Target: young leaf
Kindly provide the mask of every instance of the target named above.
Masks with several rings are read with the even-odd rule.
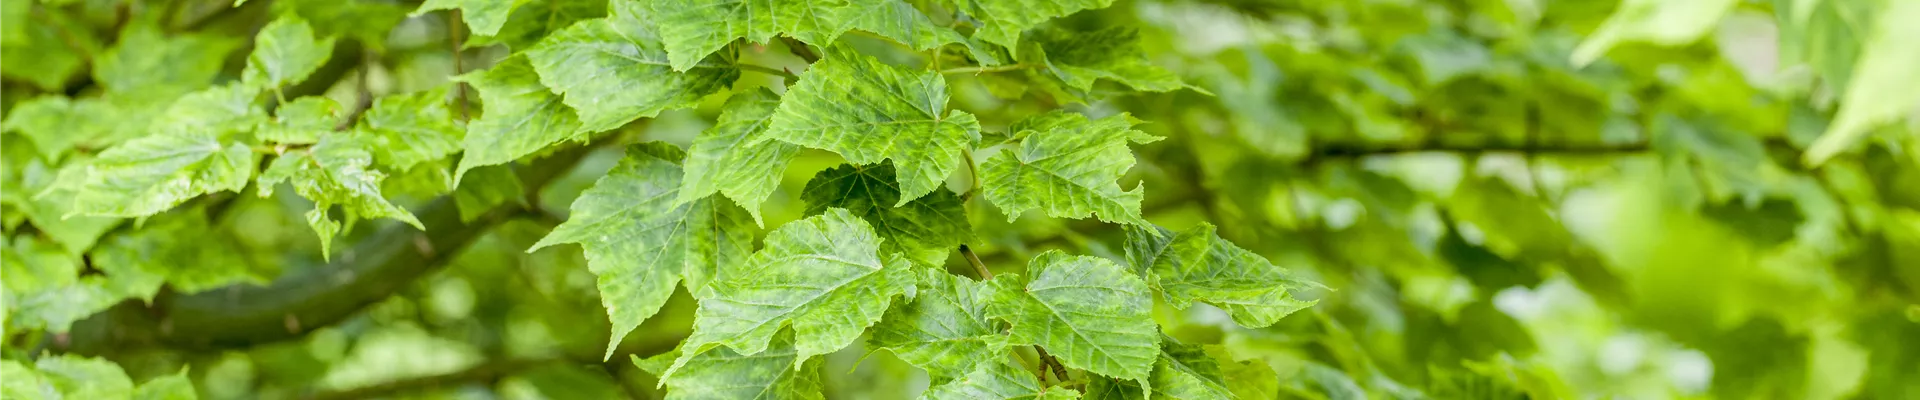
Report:
[[[687,72],[677,74],[668,64],[667,53],[640,3],[635,1],[614,1],[614,15],[607,18],[581,21],[554,33],[526,52],[542,83],[564,96],[564,102],[578,113],[581,123],[579,130],[587,132],[605,131],[617,128],[637,118],[652,117],[664,110],[694,106],[705,95],[727,88],[738,75],[739,70],[717,63],[707,63],[679,69]]]
[[[95,99],[73,100],[64,96],[41,96],[16,105],[9,111],[4,123],[4,131],[19,133],[29,139],[42,157],[50,161],[59,161],[64,154],[78,145],[103,139],[112,131],[111,119],[116,117],[108,106]]]
[[[273,89],[299,83],[328,60],[332,52],[334,41],[331,37],[317,39],[308,23],[296,16],[284,15],[265,26],[256,37],[253,51],[249,56],[246,68],[243,72],[243,79],[250,85],[265,89]]]
[[[276,0],[271,4],[275,14],[296,16],[310,23],[316,35],[331,37],[343,37],[353,40],[378,52],[384,52],[386,39],[393,28],[407,17],[408,9],[400,3],[377,0]]]
[[[119,365],[103,359],[87,358],[69,354],[44,357],[35,362],[35,368],[44,381],[68,398],[83,399],[100,399],[125,398],[131,394],[135,386]]]
[[[1587,38],[1574,50],[1571,60],[1575,66],[1583,66],[1597,59],[1614,46],[1625,42],[1644,42],[1662,45],[1677,45],[1689,43],[1710,31],[1722,17],[1739,2],[1732,0],[1666,1],[1662,0],[1626,0]]]
[[[74,198],[74,205],[68,216],[81,215],[127,217],[147,216],[164,211],[192,197],[219,191],[240,191],[253,175],[258,157],[245,145],[237,143],[226,144],[210,133],[197,134],[161,134],[133,140],[104,151],[92,164],[87,177]]]
[[[151,132],[164,135],[215,135],[223,139],[238,138],[267,122],[265,112],[257,103],[260,92],[256,87],[233,83],[209,88],[182,96],[154,119],[150,128]]]
[[[934,193],[895,207],[900,191],[895,183],[894,169],[889,162],[869,166],[845,165],[820,172],[806,185],[801,194],[808,215],[817,215],[829,209],[846,209],[870,223],[884,240],[880,250],[885,253],[900,253],[913,260],[932,266],[942,265],[956,247],[970,238],[972,230],[960,198],[948,190],[936,189]]]
[[[379,163],[394,170],[407,170],[418,164],[445,158],[459,150],[465,132],[456,123],[448,106],[444,88],[378,98],[362,117],[363,131],[375,141],[374,153]]]
[[[310,144],[317,143],[322,135],[333,132],[340,119],[344,116],[339,104],[330,98],[323,96],[308,96],[295,99],[275,109],[275,116],[270,122],[264,123],[254,130],[255,137],[262,141],[283,144]]]
[[[621,163],[573,202],[571,217],[532,247],[529,251],[560,243],[579,243],[585,250],[589,269],[599,277],[598,286],[613,325],[612,339],[606,352],[610,357],[621,338],[659,310],[683,278],[689,291],[703,298],[708,292],[708,282],[721,271],[736,268],[752,250],[753,233],[740,209],[708,199],[683,204],[676,201],[682,173],[678,162],[683,156],[678,149],[666,144],[654,143],[630,147]]]
[[[486,107],[485,113],[469,124],[464,143],[465,151],[455,172],[456,182],[465,171],[479,166],[503,164],[565,140],[581,138],[580,123],[574,112],[563,104],[560,97],[541,85],[535,71],[524,57],[511,57],[486,71],[462,75],[457,79],[469,83],[479,92]]]
[[[1833,125],[1809,148],[1805,158],[1809,164],[1816,165],[1856,143],[1875,127],[1911,114],[1920,103],[1920,77],[1913,72],[1920,67],[1920,51],[1915,50],[1913,40],[1920,35],[1920,3],[1905,1],[1890,2],[1880,14],[1872,34],[1862,46],[1862,55],[1855,66]]]
[[[978,365],[969,372],[950,382],[930,387],[921,398],[930,400],[990,399],[1005,400],[1026,399],[1051,400],[1076,399],[1080,394],[1068,388],[1044,386],[1035,375],[1024,369],[1008,362],[1004,352],[997,352],[977,361]]]
[[[765,238],[765,247],[741,264],[722,265],[721,274],[712,283],[712,295],[701,298],[693,330],[676,364],[665,373],[669,378],[696,354],[722,345],[747,356],[767,350],[771,338],[782,328],[792,325],[798,355],[794,367],[816,355],[830,353],[851,344],[866,328],[879,320],[897,295],[913,296],[916,278],[913,265],[898,254],[880,254],[880,239],[869,225],[844,209],[832,209],[821,215],[791,222],[776,229]]]
[[[71,212],[74,198],[84,180],[90,160],[75,159],[69,161],[57,171],[50,170],[38,160],[31,160],[21,172],[20,193],[31,197],[22,203],[23,211],[36,228],[50,239],[66,248],[69,254],[78,255],[92,247],[101,236],[121,222],[120,218],[77,216],[70,218],[62,218]]]
[[[1005,211],[1011,221],[1027,210],[1041,208],[1048,216],[1066,218],[1085,218],[1091,215],[1104,221],[1142,226],[1150,225],[1140,215],[1141,192],[1138,187],[1131,191],[1122,191],[1116,181],[1135,163],[1128,143],[1147,143],[1160,139],[1130,128],[1136,121],[1124,114],[1089,121],[1077,114],[1055,111],[1018,122],[1008,130],[1026,132],[1018,148],[1007,149],[985,162],[980,171],[985,198]]]
[[[923,369],[937,381],[957,377],[975,370],[976,364],[992,364],[985,361],[1004,356],[1008,348],[1007,337],[987,319],[986,307],[992,293],[987,284],[939,271],[925,269],[914,302],[890,309],[880,323],[876,324],[870,337],[870,346],[891,351],[902,360]]]
[[[891,159],[898,170],[901,195],[895,207],[934,191],[957,168],[970,141],[978,136],[979,124],[972,114],[946,110],[947,88],[944,78],[934,71],[914,71],[887,65],[874,58],[843,48],[832,48],[824,59],[814,64],[803,78],[791,88],[775,112],[767,137],[798,145],[836,152],[853,164],[868,165]]]
[[[1140,47],[1138,30],[1130,27],[1114,27],[1097,31],[1078,32],[1061,29],[1041,29],[1033,31],[1028,38],[1032,45],[1021,48],[1019,62],[1046,66],[1048,71],[1071,87],[1083,91],[1092,90],[1096,79],[1104,79],[1120,83],[1141,91],[1165,92],[1186,87],[1184,83],[1171,72],[1152,64]]]
[[[770,118],[780,99],[770,91],[763,88],[737,94],[728,100],[714,126],[702,132],[692,143],[679,198],[679,202],[690,202],[719,192],[748,210],[757,224],[761,224],[760,205],[773,194],[788,163],[799,153],[799,146],[783,142],[762,139]]]
[[[1069,255],[1058,251],[1048,251],[1037,256],[1029,263],[1027,275],[1003,275],[992,280],[995,294],[986,311],[992,317],[1010,322],[1012,343],[1043,346],[1067,366],[1102,375],[1135,381],[1146,387],[1158,351],[1159,330],[1151,315],[1152,303],[1147,285],[1118,265],[1101,258]]]
[[[416,17],[431,11],[456,8],[461,9],[463,20],[474,35],[492,36],[499,32],[508,19],[513,10],[529,0],[427,0],[421,4],[419,8],[412,12],[408,17]]]
[[[666,399],[753,399],[776,400],[818,400],[823,398],[819,369],[820,359],[807,362],[800,360],[793,344],[793,331],[783,330],[773,337],[767,350],[756,354],[744,355],[729,348],[715,348],[701,352],[682,362],[681,371],[661,380],[660,384],[667,388]],[[674,352],[667,352],[646,360],[634,356],[633,362],[643,370],[660,377],[674,364]],[[793,367],[798,363],[804,363],[798,368]]]
[[[1054,18],[1066,16],[1082,10],[1105,8],[1111,4],[1113,0],[954,0],[961,11],[986,23],[976,30],[972,37],[1009,48],[1015,48],[1022,32]]]
[[[291,183],[296,193],[315,202],[314,209],[306,214],[309,224],[321,238],[323,257],[330,257],[330,241],[341,229],[340,222],[330,216],[332,205],[340,205],[346,212],[349,222],[355,218],[393,218],[423,230],[425,229],[412,213],[387,201],[381,193],[380,183],[387,176],[373,167],[373,156],[367,138],[333,134],[324,138],[309,150],[286,153],[277,158],[259,178],[259,193],[262,198],[270,196],[274,186],[282,182]]]
[[[112,93],[133,94],[165,100],[204,87],[219,75],[227,54],[240,45],[239,41],[221,36],[194,34],[168,36],[153,24],[136,21],[122,30],[120,37],[111,48],[99,55],[93,73],[95,81]]]
[[[1203,222],[1198,226],[1173,236],[1168,231],[1151,232],[1135,227],[1128,228],[1127,257],[1134,270],[1159,289],[1176,309],[1185,309],[1197,300],[1225,309],[1237,324],[1252,328],[1261,328],[1271,325],[1281,318],[1318,302],[1298,300],[1294,295],[1307,290],[1323,288],[1320,284],[1299,279],[1259,255],[1239,247],[1219,237],[1213,225]]]

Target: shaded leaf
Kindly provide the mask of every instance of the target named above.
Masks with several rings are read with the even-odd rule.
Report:
[[[580,116],[580,131],[593,132],[611,130],[638,118],[652,117],[664,110],[689,107],[708,94],[727,88],[738,75],[738,70],[716,63],[692,65],[678,73],[669,67],[667,52],[638,1],[615,1],[613,16],[580,22],[554,33],[526,52],[527,58],[538,73],[541,82],[564,96],[564,102]]]
[[[285,144],[310,144],[317,143],[322,135],[333,132],[345,112],[336,101],[324,96],[308,96],[295,99],[277,108],[273,119],[254,130],[255,137],[261,141]]]
[[[1136,90],[1162,92],[1188,87],[1172,72],[1151,64],[1139,43],[1139,30],[1129,27],[1114,27],[1096,31],[1078,32],[1061,29],[1042,29],[1033,31],[1028,39],[1032,44],[1021,48],[1019,62],[1044,66],[1049,73],[1065,82],[1070,87],[1083,91],[1092,90],[1096,80],[1103,79],[1126,85]]]
[[[327,137],[309,149],[282,154],[259,176],[259,195],[268,198],[276,185],[283,182],[291,185],[296,193],[314,202],[314,209],[305,214],[307,221],[321,238],[323,257],[330,257],[330,240],[341,232],[341,223],[330,214],[334,205],[342,206],[349,224],[358,218],[391,218],[404,222],[421,230],[425,229],[412,213],[389,202],[381,192],[380,183],[387,175],[374,167],[370,144],[365,138],[336,135]]]
[[[1025,399],[1073,399],[1079,397],[1079,393],[1067,388],[1044,386],[1034,374],[1018,366],[1009,364],[1003,351],[997,352],[977,361],[978,366],[952,381],[930,387],[921,398],[938,400],[953,399],[995,399],[1002,400]]]
[[[798,155],[800,147],[789,143],[762,139],[772,114],[779,103],[779,98],[767,89],[758,89],[745,93],[735,94],[723,107],[717,122],[694,139],[689,151],[685,179],[682,184],[679,201],[687,202],[706,197],[716,192],[721,193],[746,209],[757,223],[761,223],[760,207],[778,186],[779,181],[789,162]]]
[[[960,10],[985,23],[976,30],[972,37],[1013,49],[1022,32],[1054,18],[1070,15],[1082,10],[1105,8],[1111,4],[1113,0],[954,0]]]
[[[1128,260],[1136,271],[1144,271],[1149,282],[1161,291],[1175,308],[1184,309],[1196,301],[1208,303],[1227,311],[1238,324],[1252,328],[1265,327],[1292,313],[1318,303],[1295,298],[1295,294],[1324,287],[1317,283],[1300,279],[1258,255],[1220,238],[1212,224],[1203,222],[1197,226],[1163,241],[1165,233],[1146,232],[1138,228],[1128,229]]]
[[[792,330],[783,330],[773,337],[767,350],[753,355],[744,355],[727,348],[715,348],[701,352],[679,362],[679,372],[662,379],[660,384],[667,388],[666,399],[706,399],[815,400],[823,398],[818,359],[810,362],[801,360],[793,345]],[[647,372],[659,376],[675,364],[674,355],[681,352],[668,352],[643,361],[634,356],[634,363]]]
[[[931,194],[895,207],[900,191],[896,185],[892,164],[882,163],[870,166],[844,165],[823,171],[810,180],[801,193],[801,198],[807,203],[807,215],[816,215],[832,208],[846,209],[871,224],[883,240],[881,251],[887,253],[900,253],[915,261],[934,266],[942,265],[956,247],[971,237],[972,228],[966,216],[962,201],[951,191],[940,189]]]
[[[312,28],[301,18],[289,15],[278,18],[261,29],[255,39],[253,52],[249,56],[246,68],[243,72],[243,79],[250,85],[268,89],[279,88],[302,82],[330,58],[334,42],[334,38],[316,38]]]
[[[472,33],[476,35],[491,36],[497,34],[508,20],[511,13],[515,8],[527,2],[527,0],[427,0],[421,4],[419,8],[412,12],[408,17],[415,17],[436,10],[449,10],[457,8],[462,11],[462,18]]]
[[[889,350],[902,360],[925,370],[936,380],[952,378],[974,371],[976,364],[990,364],[989,360],[1004,357],[1008,348],[1007,337],[987,319],[986,308],[992,293],[986,284],[940,271],[923,270],[924,277],[913,302],[890,309],[880,323],[875,325],[869,341],[872,346]]]
[[[384,96],[376,99],[362,117],[363,131],[375,141],[374,152],[379,164],[398,170],[407,170],[418,164],[442,159],[460,150],[461,141],[465,133],[456,123],[447,102],[444,88],[406,94]]]
[[[464,141],[465,151],[456,170],[456,182],[465,171],[479,166],[503,164],[568,139],[581,139],[580,122],[572,110],[563,105],[560,97],[541,85],[535,71],[525,57],[511,57],[486,71],[466,74],[456,78],[472,85],[480,94],[486,108],[481,117],[470,122]]]

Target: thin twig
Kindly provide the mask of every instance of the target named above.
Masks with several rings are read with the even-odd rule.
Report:
[[[356,85],[357,97],[354,107],[334,128],[335,131],[344,131],[352,128],[372,105],[373,97],[369,81],[370,70],[378,61],[377,55],[370,49],[365,51],[363,58],[363,64],[359,72]]]
[[[814,63],[821,59],[820,55],[814,51],[804,43],[792,38],[783,36],[779,39],[789,47],[791,53],[801,58],[808,63]]]
[[[750,71],[764,73],[781,77],[791,81],[796,81],[800,78],[792,73],[785,70],[752,64],[736,63],[735,65],[744,71]]]
[[[940,70],[940,74],[985,73],[1012,71],[1026,69],[1038,68],[1040,66],[1029,64],[1012,64],[1001,66],[982,66],[964,67]]]
[[[959,246],[959,251],[974,269],[980,278],[984,280],[992,279],[994,274],[983,264],[979,258],[968,246],[963,244]]]
[[[462,57],[463,35],[464,31],[461,10],[457,8],[450,10],[447,23],[453,70],[453,76],[458,76],[464,73]],[[467,92],[465,82],[454,82],[456,95],[456,105],[459,120],[466,123],[470,118]]]
[[[1052,356],[1040,346],[1036,345],[1033,347],[1043,364],[1044,368],[1053,372],[1058,381],[1063,382],[1068,381],[1067,370],[1056,358]]]

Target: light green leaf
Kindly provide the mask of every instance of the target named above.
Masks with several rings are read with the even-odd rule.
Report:
[[[1808,150],[1805,159],[1808,164],[1816,165],[1858,142],[1874,128],[1912,114],[1920,105],[1920,75],[1913,72],[1920,67],[1920,50],[1913,43],[1920,34],[1920,3],[1908,1],[1891,1],[1880,13],[1873,31],[1861,48],[1862,55],[1855,65],[1838,113],[1832,125]]]
[[[12,328],[43,329],[51,333],[65,333],[72,323],[111,306],[122,298],[103,286],[103,276],[79,276],[81,266],[78,257],[70,255],[56,245],[33,236],[13,237],[7,248],[0,252],[0,276],[5,276],[4,290],[8,308],[7,322]]]
[[[6,379],[0,379],[0,396],[9,399],[21,399],[25,400],[36,399],[57,398],[59,392],[36,371],[16,360],[10,359],[0,360],[0,377],[5,375]]]
[[[161,376],[138,385],[130,399],[134,400],[198,400],[197,394],[185,368],[173,374]]]
[[[64,96],[41,96],[16,105],[9,111],[4,123],[4,130],[18,133],[29,139],[42,157],[51,161],[59,161],[66,152],[84,143],[98,142],[110,133],[112,118],[116,117],[108,106],[94,99],[74,100]]]
[[[1043,209],[1048,216],[1064,218],[1084,218],[1095,216],[1104,221],[1142,226],[1150,225],[1139,215],[1142,193],[1138,187],[1131,191],[1122,191],[1117,181],[1135,161],[1127,144],[1153,142],[1160,138],[1131,129],[1136,120],[1124,114],[1089,121],[1081,115],[1059,111],[1026,118],[1008,129],[1024,137],[1017,148],[1009,148],[986,161],[981,169],[983,192],[986,199],[1006,212],[1010,221],[1028,210]]]
[[[520,180],[511,167],[502,165],[477,168],[452,193],[462,221],[471,222],[496,207],[510,202],[525,206],[524,196],[526,192]]]
[[[669,378],[697,353],[721,346],[751,356],[766,350],[773,335],[790,324],[796,335],[796,368],[811,357],[836,351],[852,343],[866,328],[879,320],[897,296],[913,297],[916,278],[913,265],[898,254],[880,254],[880,239],[868,224],[846,210],[832,209],[818,216],[795,221],[775,229],[765,238],[765,247],[741,264],[721,265],[721,275],[712,282],[712,295],[701,298],[693,331],[674,367],[666,371]]]
[[[914,71],[887,65],[874,58],[842,48],[832,48],[824,59],[812,65],[806,75],[788,91],[775,113],[765,137],[794,144],[836,152],[853,164],[868,165],[891,159],[897,168],[901,192],[897,207],[932,192],[958,167],[970,141],[978,137],[979,124],[972,114],[946,110],[948,94],[944,78],[934,71]]]
[[[497,34],[505,24],[513,10],[528,1],[524,0],[427,0],[417,9],[411,13],[408,17],[416,17],[431,11],[438,10],[459,8],[462,12],[463,21],[467,24],[470,31],[475,35],[490,36]]]
[[[384,50],[386,40],[394,27],[407,17],[408,9],[400,3],[377,0],[276,0],[271,4],[275,14],[296,16],[309,22],[315,34],[322,37],[342,37],[349,38],[376,51]]]
[[[212,134],[158,134],[129,141],[104,151],[90,166],[88,175],[74,198],[74,205],[68,216],[80,215],[126,217],[139,217],[159,213],[196,196],[221,191],[240,191],[253,175],[258,158],[247,145],[236,143],[224,143]]]
[[[348,222],[361,218],[392,218],[406,223],[418,229],[425,229],[412,213],[387,201],[381,192],[380,185],[386,174],[374,168],[370,143],[366,138],[331,134],[309,149],[281,154],[259,178],[259,193],[261,197],[270,197],[275,185],[284,182],[290,184],[296,193],[314,202],[314,207],[305,217],[321,239],[323,257],[330,257],[330,241],[341,229],[340,222],[332,217],[330,209],[335,205],[342,206]]]
[[[95,61],[93,76],[97,83],[114,93],[134,94],[165,99],[205,87],[220,73],[227,55],[241,44],[238,40],[220,36],[193,34],[182,34],[169,37],[150,23],[136,22],[124,28],[114,46],[101,54]]]
[[[741,399],[768,400],[816,400],[823,399],[818,360],[807,362],[800,360],[793,344],[792,330],[783,330],[772,338],[769,349],[748,356],[727,348],[715,348],[701,352],[680,363],[681,371],[661,380],[661,385],[667,388],[666,398],[670,400]],[[657,376],[664,374],[676,361],[672,357],[680,352],[668,352],[643,361],[634,356],[633,360],[641,369]],[[793,367],[804,362],[800,368]]]
[[[246,68],[243,72],[243,79],[247,84],[264,89],[275,89],[299,83],[324,64],[331,56],[335,38],[315,38],[313,30],[305,21],[297,16],[283,15],[261,29],[255,39],[254,50],[249,56]]]
[[[987,319],[985,309],[992,293],[986,284],[940,271],[925,268],[916,298],[909,304],[890,309],[880,323],[875,325],[870,339],[871,346],[889,350],[902,360],[927,371],[936,381],[956,377],[973,371],[976,365],[1005,355],[1008,348],[1007,337]]]
[[[120,218],[77,216],[69,218],[62,218],[72,212],[74,198],[85,179],[90,160],[76,159],[69,161],[57,171],[50,170],[37,160],[31,161],[22,171],[21,188],[23,194],[31,197],[24,205],[26,217],[33,223],[34,227],[65,248],[69,254],[78,255],[93,247],[99,237],[122,222]]]
[[[762,224],[759,208],[778,186],[779,181],[789,162],[798,155],[800,147],[789,143],[761,139],[768,125],[769,120],[780,99],[770,91],[763,88],[733,95],[723,107],[717,122],[694,139],[689,151],[685,177],[679,196],[679,202],[690,202],[718,192],[723,194],[747,210],[757,224]]]
[[[1296,299],[1295,294],[1324,287],[1317,283],[1300,279],[1262,257],[1219,237],[1213,225],[1204,222],[1175,236],[1166,231],[1152,232],[1134,226],[1128,229],[1127,258],[1132,267],[1162,293],[1176,309],[1185,309],[1196,301],[1208,303],[1227,311],[1237,324],[1252,328],[1265,327],[1294,312],[1311,306],[1318,302]]]
[[[68,16],[66,12],[53,7],[45,7],[35,12],[31,1],[10,2],[8,8],[24,6],[19,17],[26,24],[4,27],[10,31],[19,31],[15,34],[10,34],[5,46],[0,46],[0,76],[19,80],[45,91],[62,92],[73,77],[84,70],[90,57],[99,50],[100,45],[90,26],[79,20]],[[17,6],[11,3],[22,3]]]
[[[940,266],[957,247],[971,237],[972,229],[961,200],[950,190],[936,189],[934,193],[895,207],[900,192],[895,182],[894,169],[889,162],[870,166],[844,165],[823,171],[808,182],[801,194],[808,215],[817,215],[831,208],[846,209],[870,223],[884,240],[880,250],[885,253],[900,253],[915,261],[931,266]]]
[[[1112,4],[1112,0],[952,0],[959,5],[959,10],[985,23],[974,32],[974,38],[980,39],[1009,48],[1015,47],[1023,31],[1057,17],[1063,17],[1083,10],[1104,8]]]
[[[483,116],[469,123],[464,142],[465,151],[456,170],[456,182],[465,171],[479,166],[503,164],[568,139],[582,139],[579,121],[572,110],[563,105],[560,97],[541,85],[535,71],[524,57],[511,57],[486,71],[466,74],[456,78],[472,85],[479,93],[486,107]]]
[[[966,42],[966,38],[950,28],[933,23],[930,18],[912,5],[904,1],[894,0],[854,0],[851,8],[855,11],[848,13],[846,22],[849,29],[856,29],[874,33],[906,45],[913,49],[923,51],[947,44]]]
[[[691,107],[708,94],[728,88],[740,72],[736,69],[716,63],[694,65],[677,74],[669,65],[667,53],[640,3],[635,1],[614,1],[614,15],[607,18],[581,21],[554,33],[526,52],[542,83],[564,96],[564,102],[577,112],[582,122],[579,131],[594,132],[615,129],[637,118],[650,118],[664,110]]]
[[[699,61],[737,39],[743,38],[756,43],[767,43],[777,35],[783,34],[816,46],[829,46],[845,29],[845,13],[853,12],[843,0],[772,1],[767,0],[659,0],[652,4],[661,37],[674,70],[684,71],[694,67]]]
[[[1046,66],[1048,72],[1065,82],[1070,87],[1083,91],[1092,90],[1096,79],[1106,79],[1143,91],[1163,92],[1188,87],[1172,72],[1151,64],[1139,43],[1139,32],[1132,27],[1113,27],[1097,31],[1078,32],[1061,29],[1042,29],[1033,31],[1028,38],[1031,45],[1023,46],[1018,54],[1020,63]]]
[[[257,88],[239,84],[230,84],[222,86],[212,87],[185,95],[166,108],[164,112],[155,117],[150,129],[154,134],[186,136],[215,135],[224,140],[245,136],[236,134],[247,133],[267,122],[266,112],[256,103],[260,93]]]
[[[1714,28],[1718,21],[1738,2],[1734,0],[1667,1],[1663,0],[1624,0],[1618,7],[1598,28],[1575,48],[1570,59],[1577,66],[1583,66],[1597,59],[1618,44],[1630,42],[1642,42],[1670,46],[1691,43]]]
[[[681,281],[699,298],[708,295],[708,282],[723,271],[737,268],[752,250],[753,233],[741,209],[708,199],[684,204],[676,201],[682,175],[678,161],[684,156],[672,145],[656,143],[631,146],[621,163],[573,202],[570,218],[537,243],[529,251],[560,243],[579,243],[585,250],[589,268],[598,278],[599,291],[612,323],[612,339],[606,352],[610,356],[621,338],[658,311]]]
[[[375,100],[362,117],[363,131],[375,141],[374,153],[379,164],[397,170],[407,170],[422,163],[442,159],[460,150],[461,141],[465,133],[456,123],[446,100],[446,93],[443,88],[406,94],[384,96]]]
[[[979,364],[967,373],[950,382],[930,387],[921,398],[930,400],[991,399],[999,400],[1032,399],[1073,399],[1079,397],[1079,393],[1068,388],[1044,386],[1035,375],[1020,367],[1009,363],[1004,352],[997,352],[977,360],[968,360]]]
[[[308,96],[295,99],[277,108],[273,119],[254,130],[255,137],[261,141],[285,144],[310,144],[317,143],[322,135],[333,132],[345,112],[336,101],[324,96]]]
[[[1037,256],[1029,263],[1026,275],[1002,275],[991,281],[996,292],[987,310],[990,317],[1011,322],[1012,343],[1042,346],[1067,366],[1101,375],[1136,381],[1150,388],[1148,379],[1158,352],[1159,330],[1151,314],[1152,303],[1147,285],[1118,265],[1101,258],[1069,255],[1058,251],[1048,251]]]
[[[154,218],[131,232],[118,233],[105,239],[89,255],[95,267],[106,273],[109,279],[106,286],[115,293],[150,301],[163,281],[174,291],[191,294],[242,282],[261,284],[267,283],[270,277],[257,271],[237,245],[238,239],[210,224],[201,213],[171,213]]]
[[[1182,344],[1171,338],[1163,338],[1162,351],[1157,359],[1151,381],[1159,397],[1178,399],[1233,399],[1238,398],[1228,387],[1218,361],[1204,351],[1201,346]]]
[[[125,398],[133,393],[134,386],[121,367],[110,361],[94,358],[83,358],[69,353],[56,356],[49,356],[41,358],[35,362],[35,367],[43,379],[67,398],[78,399],[104,399]]]

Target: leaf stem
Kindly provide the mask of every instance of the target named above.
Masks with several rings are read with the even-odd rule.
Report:
[[[763,73],[778,76],[786,79],[790,81],[796,81],[800,78],[797,75],[782,69],[777,69],[760,65],[740,63],[736,63],[735,66],[744,71],[750,71]]]
[[[964,153],[966,164],[968,168],[971,182],[967,191],[961,194],[960,199],[963,204],[969,201],[979,190],[981,185],[975,160],[970,149]]]
[[[984,66],[963,67],[940,70],[940,74],[951,74],[972,73],[976,74],[983,73],[1000,72],[1038,68],[1038,65],[1028,64],[1011,64],[1013,65],[995,66],[988,67]]]
[[[801,58],[808,63],[814,63],[821,59],[821,56],[810,48],[804,43],[796,39],[783,36],[779,38],[789,49],[791,53]]]
[[[1069,380],[1065,367],[1061,365],[1057,358],[1053,357],[1041,346],[1035,345],[1033,347],[1042,362],[1043,372],[1047,370],[1051,370],[1059,382],[1065,382]]]
[[[959,246],[959,251],[983,280],[992,279],[994,274],[982,263],[978,256],[971,250],[969,246],[963,244]]]
[[[1039,374],[1043,381],[1047,371],[1051,370],[1059,381],[1064,382],[1068,380],[1067,369],[1055,358],[1038,345],[1031,346],[1035,351],[1041,364]],[[958,250],[983,280],[989,280],[993,278],[993,274],[967,245],[961,244]]]

